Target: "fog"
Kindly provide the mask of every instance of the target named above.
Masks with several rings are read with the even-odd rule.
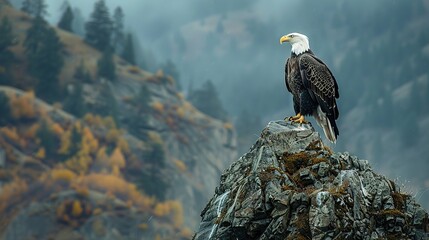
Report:
[[[156,71],[161,64],[170,59],[175,63],[180,73],[180,82],[186,94],[190,85],[197,87],[209,79],[215,83],[224,105],[237,126],[241,123],[236,121],[243,109],[261,119],[260,128],[249,129],[248,134],[256,139],[262,128],[268,121],[282,118],[293,114],[291,98],[284,85],[284,64],[291,51],[288,44],[279,45],[279,37],[291,32],[300,32],[309,36],[311,49],[329,66],[336,77],[340,91],[340,114],[339,123],[340,135],[336,146],[332,146],[335,151],[347,151],[369,160],[375,169],[404,185],[406,190],[422,199],[428,199],[429,178],[427,174],[429,167],[429,153],[427,148],[429,129],[428,91],[429,33],[429,1],[384,0],[380,1],[344,1],[338,0],[322,1],[274,0],[269,2],[261,0],[246,1],[210,0],[157,1],[137,0],[118,1],[107,0],[111,14],[117,5],[124,9],[126,29],[136,37],[146,56],[150,71]],[[49,21],[56,24],[61,14],[62,1],[49,0]],[[88,19],[95,1],[75,0],[70,2],[71,6],[81,9],[84,18]],[[410,86],[413,92],[405,93],[404,86]]]

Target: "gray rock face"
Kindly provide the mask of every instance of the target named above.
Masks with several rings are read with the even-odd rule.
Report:
[[[199,229],[193,238],[197,240],[224,239],[258,239],[262,240],[275,239],[428,239],[428,213],[409,196],[400,192],[392,181],[374,172],[366,160],[361,160],[346,153],[334,153],[324,146],[319,136],[309,124],[303,126],[282,121],[270,122],[250,151],[235,162],[223,174],[213,197],[201,213],[202,219]]]
[[[166,177],[175,186],[165,189],[167,199],[176,199],[182,202],[185,223],[191,230],[198,226],[198,217],[199,211],[204,205],[217,183],[216,181],[230,162],[237,157],[235,131],[224,127],[224,122],[211,118],[195,109],[178,96],[178,92],[174,85],[168,84],[158,84],[150,81],[146,83],[151,93],[151,102],[161,103],[163,107],[162,111],[147,116],[148,120],[147,125],[142,124],[140,128],[127,129],[133,134],[150,131],[158,132],[164,144],[168,160],[168,173]],[[114,95],[118,100],[137,95],[141,83],[125,78],[121,82],[112,84],[111,89]],[[118,101],[121,114],[126,119],[132,118],[128,114],[135,112],[129,109],[129,106],[122,101]],[[177,171],[174,162],[178,160],[186,166],[185,172]],[[179,109],[186,109],[184,116],[177,115]]]

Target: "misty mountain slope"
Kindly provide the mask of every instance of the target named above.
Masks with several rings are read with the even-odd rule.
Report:
[[[52,237],[56,239],[66,239],[71,230],[75,236],[91,239],[108,238],[117,239],[138,236],[153,238],[159,235],[176,239],[189,237],[190,230],[196,226],[199,210],[210,195],[218,177],[229,161],[235,157],[235,134],[232,124],[208,117],[193,107],[176,88],[174,79],[160,71],[152,74],[115,57],[117,80],[111,81],[96,77],[96,68],[100,53],[87,45],[76,35],[55,29],[65,47],[65,63],[60,75],[60,83],[64,94],[60,104],[49,105],[39,100],[33,93],[2,86],[0,91],[1,119],[0,153],[2,189],[0,195],[3,204],[0,209],[4,214],[1,220],[2,237],[6,239],[27,238],[34,236]],[[27,61],[22,46],[25,31],[29,26],[30,17],[3,4],[0,14],[10,19],[19,44],[11,48],[17,59],[11,66],[13,79],[12,86],[26,90],[32,89],[36,83],[26,70]],[[78,102],[87,109],[81,117],[62,111],[61,104],[67,106],[71,102]],[[82,63],[91,76],[89,80],[76,79],[75,71]],[[29,228],[35,221],[40,221],[54,227]],[[124,215],[130,216],[126,225],[120,217]],[[29,198],[35,192],[41,193]],[[72,95],[80,90],[80,95]]]

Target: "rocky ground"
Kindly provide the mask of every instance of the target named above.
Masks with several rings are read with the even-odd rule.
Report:
[[[346,153],[334,153],[323,144],[318,133],[309,125],[300,125],[279,121],[268,123],[257,141],[248,152],[230,166],[223,174],[213,197],[201,213],[202,219],[199,229],[194,237],[195,240],[220,239],[367,239],[428,239],[428,213],[410,196],[402,192],[394,182],[374,172],[368,162]]]

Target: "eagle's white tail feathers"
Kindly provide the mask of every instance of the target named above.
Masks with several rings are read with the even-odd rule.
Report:
[[[327,139],[331,142],[335,144],[336,142],[336,138],[334,130],[332,127],[330,122],[325,113],[321,110],[320,106],[318,106],[317,108],[317,112],[316,110],[313,115],[316,120],[316,121],[321,128],[322,128]]]

